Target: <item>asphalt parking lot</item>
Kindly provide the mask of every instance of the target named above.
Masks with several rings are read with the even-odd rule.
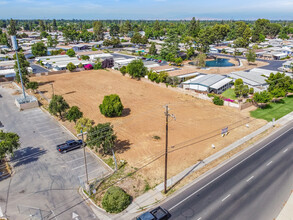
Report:
[[[0,93],[2,97],[0,101],[0,120],[4,125],[3,129],[7,131],[15,132],[20,135],[21,148],[15,152],[14,156],[11,160],[11,164],[15,172],[12,177],[1,181],[0,184],[0,212],[12,219],[30,219],[30,216],[35,216],[34,220],[41,216],[48,216],[42,219],[72,219],[73,214],[78,215],[77,220],[98,219],[91,210],[78,193],[78,188],[86,179],[83,153],[83,149],[79,149],[62,154],[56,150],[56,145],[73,138],[71,134],[57,123],[52,117],[38,108],[23,111],[19,111],[14,103],[13,90],[1,87],[0,84]],[[97,157],[86,151],[89,179],[99,178],[109,173],[109,169]]]

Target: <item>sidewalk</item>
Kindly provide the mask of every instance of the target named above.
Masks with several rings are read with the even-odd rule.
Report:
[[[91,207],[97,216],[102,219],[132,219],[136,217],[141,212],[151,207],[155,204],[161,201],[167,197],[162,193],[164,185],[161,183],[153,189],[138,197],[137,197],[127,209],[120,213],[115,215],[107,213],[105,211],[91,203]],[[223,149],[219,151],[207,158],[191,166],[175,176],[174,176],[167,180],[167,186],[169,187],[175,183],[179,181],[190,174],[202,168],[208,164],[214,161],[227,153],[260,134],[264,132],[270,128],[274,125],[284,125],[293,119],[293,111],[291,113],[278,120],[275,122],[270,122],[265,125],[252,133],[246,136]],[[288,202],[285,210],[287,214],[290,210],[292,217],[293,215],[293,209],[289,210],[288,205],[292,207],[293,203],[293,195],[292,193],[290,203]],[[293,220],[293,217],[289,218],[283,218],[277,220]],[[83,195],[85,198],[86,196],[84,193]]]
[[[291,195],[285,205],[276,219],[277,220],[293,220],[293,208],[292,210],[293,204],[293,195],[292,190]]]

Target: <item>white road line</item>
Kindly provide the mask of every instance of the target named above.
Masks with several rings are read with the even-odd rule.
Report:
[[[84,163],[83,165],[73,168],[72,170],[74,170],[85,166]],[[94,161],[90,163],[87,163],[87,167],[89,164],[92,164],[96,162]]]
[[[84,157],[79,157],[81,158],[77,158],[69,161],[66,161],[66,163],[69,163],[77,160],[84,159]]]
[[[2,210],[0,206],[0,217],[3,217],[4,216]]]
[[[227,195],[224,199],[223,197],[222,202],[224,201],[232,195],[231,194]]]
[[[250,177],[250,178],[246,180],[248,182],[255,177],[253,176]]]
[[[288,151],[288,148],[283,151],[284,153]]]
[[[201,220],[201,217],[197,219],[197,220]]]
[[[181,204],[185,201],[190,198],[194,195],[198,193],[200,191],[205,188],[209,185],[214,182],[221,177],[227,173],[231,170],[238,166],[238,165],[242,163],[246,160],[251,157],[258,152],[263,149],[270,144],[280,137],[292,130],[292,128],[288,129],[290,130],[285,131],[287,132],[281,134],[265,145],[250,155],[242,160],[238,163],[233,166],[223,173],[218,176],[214,179],[206,184],[202,187],[185,198],[179,202],[169,209],[170,210],[174,209],[176,207]]]
[[[273,161],[271,161],[265,166],[269,166]]]
[[[46,134],[42,134],[42,136],[46,137],[55,136],[53,135],[58,135],[59,133],[59,136],[61,132],[51,132],[53,133]]]
[[[59,128],[55,128],[46,130],[43,131],[39,131],[39,133],[42,133],[40,134],[45,133],[46,133],[53,130],[59,130]],[[61,130],[60,132],[62,132]]]

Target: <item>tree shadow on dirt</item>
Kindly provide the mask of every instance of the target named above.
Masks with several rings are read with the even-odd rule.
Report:
[[[63,95],[67,95],[76,93],[76,91],[72,91],[68,92],[63,94]]]
[[[122,115],[119,117],[125,117],[129,115],[130,115],[131,109],[129,108],[124,108],[122,112]]]
[[[133,144],[128,140],[122,140],[118,139],[116,142],[115,146],[114,151],[118,153],[122,153],[130,149],[130,145]]]
[[[56,82],[53,80],[49,80],[51,81],[41,82],[38,83],[40,87],[41,86],[48,84]]]
[[[28,164],[36,161],[43,155],[47,152],[43,149],[38,147],[32,147],[31,146],[24,148],[20,149],[15,152],[13,157],[11,158],[11,162],[15,162],[14,167],[15,167]]]
[[[48,91],[47,90],[38,91],[41,93],[44,94],[44,93],[48,93]]]

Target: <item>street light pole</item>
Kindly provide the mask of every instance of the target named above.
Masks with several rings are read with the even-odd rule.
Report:
[[[164,192],[166,195],[167,191],[167,161],[168,157],[167,159],[168,155],[168,119],[169,115],[168,110],[168,105],[166,105],[166,110],[165,114],[166,118],[166,132],[165,147],[165,168],[164,183]]]

